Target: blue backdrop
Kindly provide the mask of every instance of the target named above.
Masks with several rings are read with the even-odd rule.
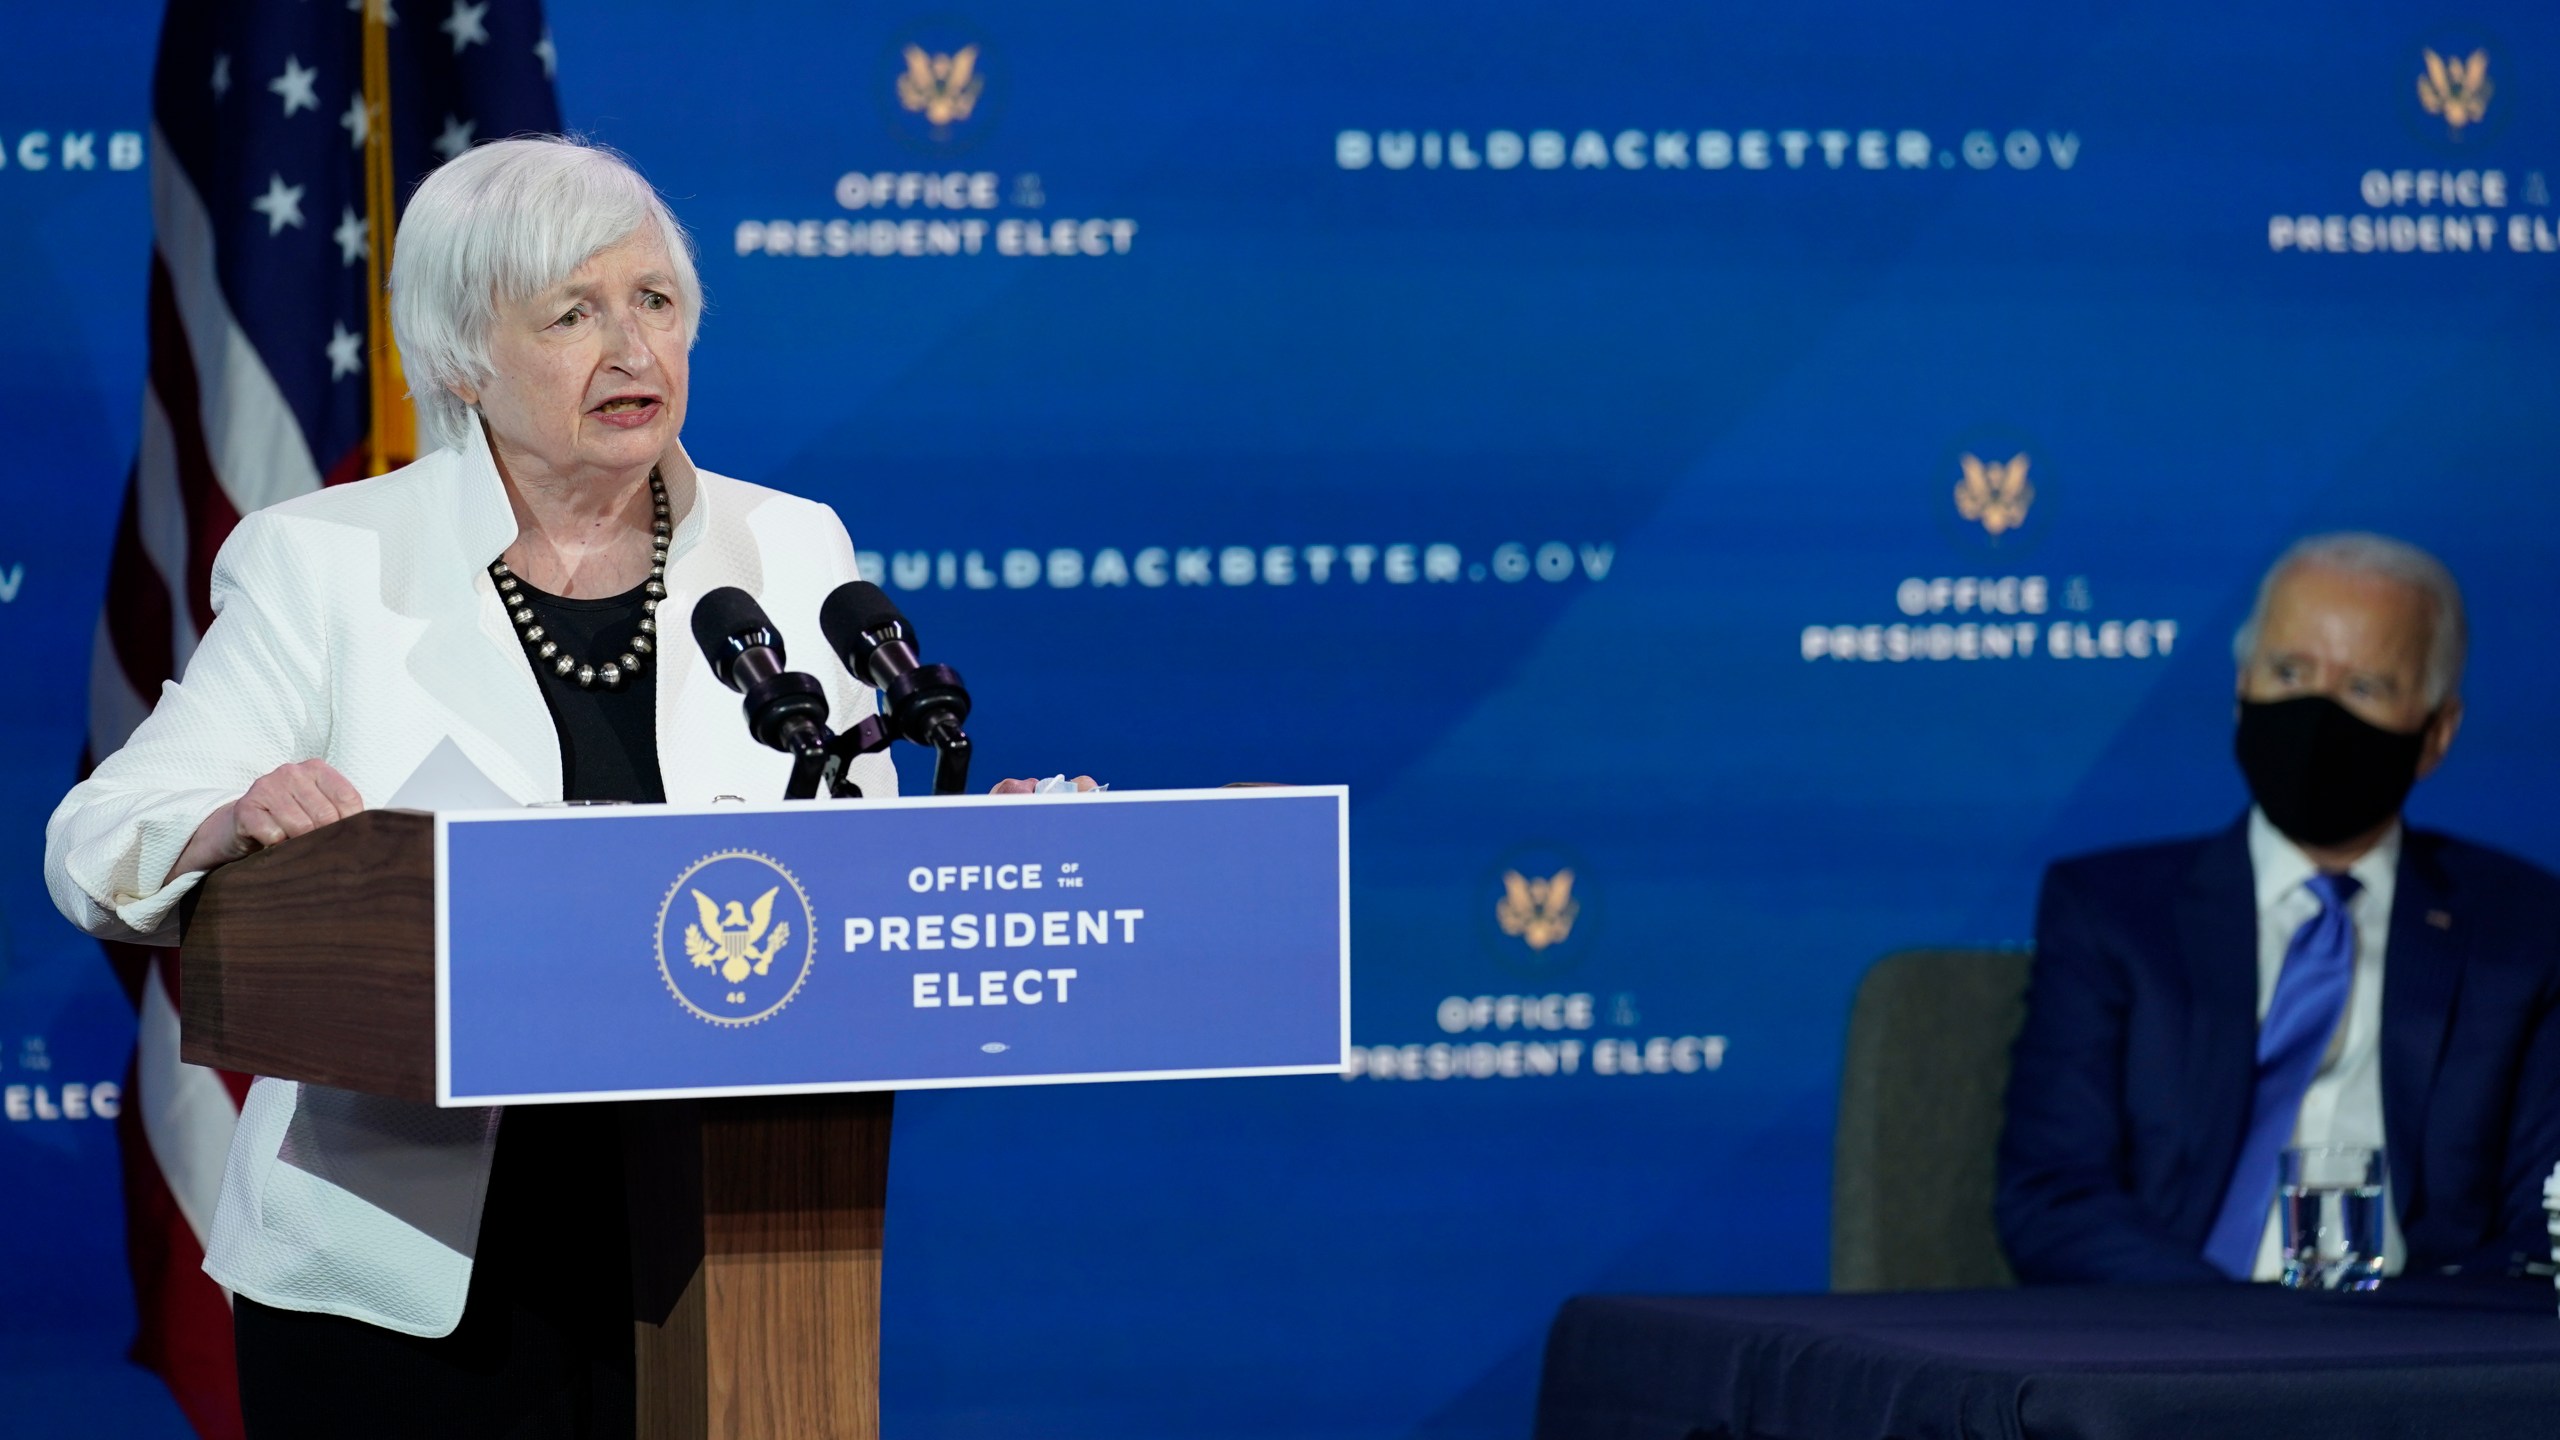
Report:
[[[687,442],[707,466],[832,501],[928,642],[973,681],[983,776],[1089,771],[1123,788],[1288,778],[1353,786],[1357,1077],[919,1094],[898,1109],[883,1386],[894,1435],[1523,1435],[1543,1327],[1560,1297],[1585,1288],[1795,1289],[1824,1283],[1830,1121],[1847,995],[1867,963],[1901,945],[2023,941],[2039,868],[2057,853],[2226,823],[2244,802],[2228,753],[2231,631],[2266,560],[2306,530],[2379,527],[2439,549],[2469,587],[2477,635],[2462,744],[2413,804],[2420,820],[2560,862],[2550,454],[2560,402],[2553,301],[2560,272],[2560,10],[2534,3],[2069,6],[1275,5],[551,2],[564,114],[636,158],[698,234],[709,293]],[[144,171],[112,168],[110,134],[143,129],[156,6],[109,0],[14,15],[0,70],[0,432],[11,440],[0,554],[0,1157],[0,1315],[16,1369],[115,1355],[126,1323],[110,1125],[61,1116],[61,1086],[120,1077],[132,1025],[97,950],[54,916],[38,881],[42,821],[72,774],[108,540],[137,425],[148,210]],[[2486,109],[2422,99],[2427,52],[2485,60]],[[97,136],[90,169],[57,163],[73,133]]]

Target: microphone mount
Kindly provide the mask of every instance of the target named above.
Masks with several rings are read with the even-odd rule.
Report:
[[[829,707],[822,683],[814,675],[783,669],[782,650],[777,636],[771,645],[747,648],[736,656],[725,679],[741,693],[753,738],[768,747],[797,754],[824,746],[830,737],[825,723]]]
[[[858,756],[886,751],[896,739],[877,715],[867,716],[842,733],[826,732],[823,742],[807,750],[794,750],[794,767],[783,798],[789,800],[814,798],[822,786],[832,798],[861,798],[863,793],[849,773],[850,762]]]

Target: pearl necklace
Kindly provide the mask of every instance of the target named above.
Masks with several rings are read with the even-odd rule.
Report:
[[[660,474],[654,468],[648,477],[653,507],[652,568],[643,588],[643,615],[629,647],[615,659],[601,665],[586,664],[569,655],[539,622],[523,591],[522,583],[501,559],[490,562],[488,570],[537,668],[548,665],[556,676],[574,679],[581,688],[618,689],[626,679],[637,674],[654,648],[655,615],[666,592],[664,581],[671,531],[670,506]]]

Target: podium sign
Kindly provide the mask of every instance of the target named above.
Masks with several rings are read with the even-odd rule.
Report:
[[[676,807],[578,807],[438,815],[436,822],[436,1100],[449,1106],[1337,1072],[1349,1043],[1347,791],[1338,786]]]

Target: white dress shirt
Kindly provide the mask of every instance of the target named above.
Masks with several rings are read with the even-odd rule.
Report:
[[[2397,824],[2347,871],[2362,886],[2347,906],[2357,934],[2352,976],[2343,1018],[2306,1092],[2290,1144],[2301,1146],[2340,1146],[2382,1149],[2385,1144],[2380,1055],[2384,969],[2402,831]],[[2294,934],[2320,912],[2320,901],[2307,887],[2318,867],[2254,807],[2247,827],[2258,920],[2257,1015],[2263,1023]],[[2281,1276],[2281,1220],[2272,1201],[2253,1269],[2253,1280],[2270,1281]],[[2386,1274],[2399,1274],[2406,1252],[2386,1177],[2384,1214]]]

